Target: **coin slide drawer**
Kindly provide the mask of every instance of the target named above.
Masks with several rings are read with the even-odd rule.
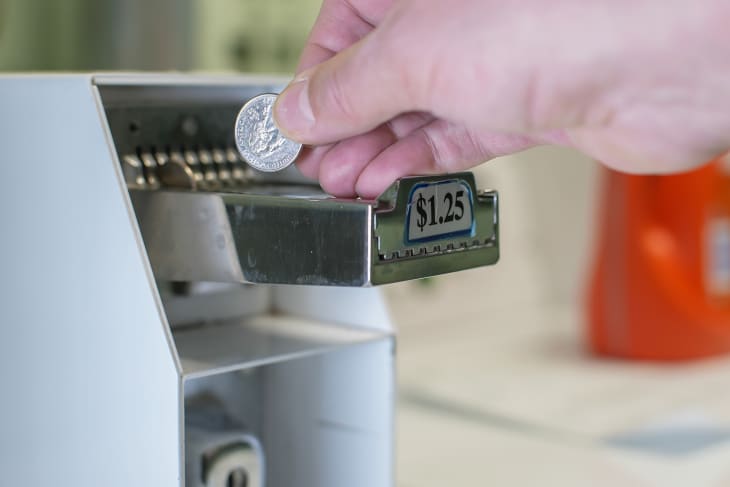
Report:
[[[234,148],[234,122],[241,105],[259,93],[278,92],[282,86],[272,82],[183,86],[161,82],[155,84],[100,82],[99,91],[108,128],[154,273],[158,278],[173,281],[204,281],[311,285],[366,286],[408,280],[493,264],[499,259],[498,216],[498,193],[478,190],[472,173],[463,173],[400,178],[376,200],[334,198],[322,192],[316,182],[306,179],[292,166],[278,173],[263,173],[249,167]]]

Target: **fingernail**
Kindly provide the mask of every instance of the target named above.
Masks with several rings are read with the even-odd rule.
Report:
[[[314,124],[314,117],[309,98],[308,89],[309,79],[304,72],[292,81],[289,85],[279,96],[274,107],[274,119],[276,124],[285,136],[295,139],[299,138],[299,136],[306,135]]]

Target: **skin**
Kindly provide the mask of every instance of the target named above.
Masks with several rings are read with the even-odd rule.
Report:
[[[665,173],[690,169],[730,150],[730,2],[723,0],[325,0],[304,49],[295,79],[279,97],[274,109],[275,121],[285,135],[308,146],[297,163],[304,174],[318,179],[325,190],[337,196],[374,198],[400,176],[465,170],[489,159],[546,143],[574,147],[616,169],[636,173]]]

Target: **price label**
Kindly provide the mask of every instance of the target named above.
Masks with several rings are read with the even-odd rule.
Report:
[[[407,210],[407,243],[433,240],[452,237],[473,235],[474,230],[473,207],[473,196],[469,185],[461,180],[449,180],[417,185],[412,189]]]

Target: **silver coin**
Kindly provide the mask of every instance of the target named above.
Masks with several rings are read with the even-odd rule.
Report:
[[[235,125],[235,140],[238,151],[246,162],[251,166],[261,171],[270,172],[280,171],[289,166],[297,157],[301,149],[302,145],[284,137],[275,125],[272,115],[272,110],[277,94],[263,94],[255,97],[244,104],[237,117]]]

